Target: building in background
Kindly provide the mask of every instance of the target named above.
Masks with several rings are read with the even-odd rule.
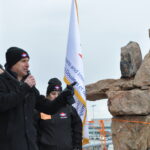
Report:
[[[108,118],[97,118],[99,119],[95,119],[89,122],[89,135],[90,143],[84,146],[83,149],[84,150],[101,150],[104,145],[106,146],[108,150],[113,150],[112,142],[111,129],[111,117],[110,119]]]
[[[106,133],[106,140],[112,139],[111,138],[111,119],[107,118],[101,119],[103,118],[100,118],[92,120],[89,126],[89,134],[90,142],[94,143],[92,142],[103,140],[102,138],[101,140],[102,136],[100,136],[102,131],[102,126],[100,125],[100,121],[103,120],[104,122],[104,129]]]

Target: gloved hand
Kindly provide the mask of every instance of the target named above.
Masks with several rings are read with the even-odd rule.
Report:
[[[74,96],[74,89],[72,85],[67,85],[66,89],[70,90],[72,96],[73,94]]]
[[[67,85],[67,86],[62,92],[62,93],[64,97],[73,96],[74,94],[74,90],[73,86],[69,85]]]
[[[74,89],[72,85],[67,85],[67,86],[62,92],[65,97],[72,96],[74,95]]]
[[[62,92],[63,98],[66,99],[67,103],[68,104],[73,105],[71,104],[75,103],[75,101],[73,97],[74,93],[74,89],[72,85],[67,85],[67,86]]]

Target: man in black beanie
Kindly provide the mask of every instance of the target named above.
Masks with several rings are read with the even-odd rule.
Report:
[[[62,107],[67,103],[66,99],[68,95],[72,95],[73,88],[63,92],[57,97],[56,101],[50,102],[52,101],[47,100],[44,96],[40,95],[38,91],[35,87],[36,82],[33,76],[29,74],[29,57],[28,53],[24,50],[20,48],[16,47],[12,47],[7,50],[6,55],[6,60],[5,69],[4,73],[0,73],[0,149],[3,150],[38,150],[36,135],[37,134],[34,125],[33,126],[34,120],[34,109],[36,109],[40,112],[43,112],[49,114],[54,114]]]
[[[60,108],[57,113],[53,115],[49,115],[42,113],[40,114],[39,127],[38,126],[39,132],[39,149],[42,150],[81,150],[82,148],[82,122],[75,108],[74,107],[67,104]],[[46,93],[47,97],[50,101],[55,101],[57,97],[61,94],[62,90],[62,85],[60,80],[56,78],[53,78],[49,80],[47,89]]]
[[[8,68],[10,68],[20,60],[23,58],[28,58],[29,60],[29,56],[28,53],[24,50],[20,48],[16,47],[12,47],[8,49],[6,53],[6,62],[5,66]]]

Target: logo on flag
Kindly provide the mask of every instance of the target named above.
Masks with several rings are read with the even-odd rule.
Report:
[[[78,55],[81,57],[82,60],[83,55],[79,53]]]

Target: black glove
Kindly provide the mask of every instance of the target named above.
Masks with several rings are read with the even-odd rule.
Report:
[[[71,104],[75,103],[75,101],[73,97],[74,93],[74,89],[72,85],[67,85],[67,86],[62,92],[62,96],[63,94],[64,100],[65,98],[67,102],[69,105],[73,105]]]
[[[67,85],[67,86],[62,92],[62,93],[64,97],[73,96],[74,94],[74,90],[73,86],[69,85]]]
[[[69,91],[70,89],[71,95],[74,95],[74,89],[72,85],[67,85],[66,89],[67,88]]]

